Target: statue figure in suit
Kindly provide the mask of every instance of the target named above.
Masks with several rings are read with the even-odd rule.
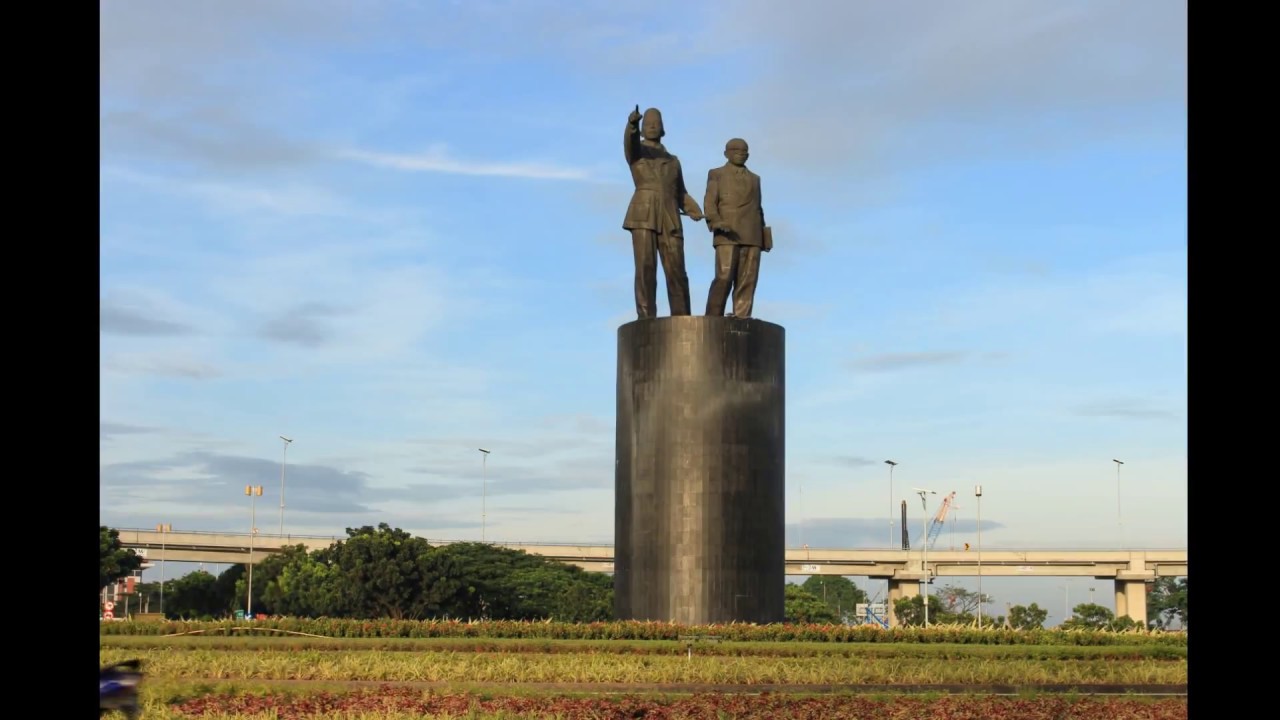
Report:
[[[703,219],[702,211],[685,186],[679,159],[667,151],[661,141],[665,134],[661,113],[657,108],[648,108],[642,116],[637,105],[629,116],[624,137],[624,153],[635,187],[622,227],[631,232],[635,264],[635,295],[636,311],[639,319],[656,316],[656,263],[660,256],[663,267],[670,309],[672,316],[691,314],[689,283],[686,271],[681,212],[697,222]]]
[[[745,166],[749,154],[746,140],[735,138],[726,143],[724,154],[727,160],[726,165],[709,170],[704,201],[707,223],[712,232],[715,255],[715,275],[710,287],[706,308],[706,315],[723,315],[731,288],[733,292],[733,316],[744,318],[751,317],[761,254],[772,248],[771,230],[765,224],[762,206],[760,178]]]

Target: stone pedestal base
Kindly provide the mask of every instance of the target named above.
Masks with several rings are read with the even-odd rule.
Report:
[[[766,623],[784,620],[785,442],[785,330],[762,320],[707,316],[680,316],[639,320],[619,327],[618,344],[615,497],[615,612],[618,618],[700,624],[736,621]]]

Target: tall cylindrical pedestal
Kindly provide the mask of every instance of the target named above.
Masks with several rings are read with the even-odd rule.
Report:
[[[785,330],[762,320],[711,316],[675,316],[638,320],[618,328],[618,355],[615,490],[615,611],[617,618],[703,624],[737,621],[766,623],[784,620],[785,548]]]

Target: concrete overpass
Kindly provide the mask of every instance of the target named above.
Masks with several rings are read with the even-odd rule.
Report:
[[[941,577],[1086,577],[1114,581],[1116,616],[1126,615],[1145,624],[1147,620],[1146,591],[1157,577],[1187,577],[1188,558],[1186,549],[1100,550],[1025,550],[991,549],[982,551],[934,550],[927,555],[929,582]],[[118,529],[122,545],[145,553],[149,562],[168,561],[223,563],[256,563],[287,546],[304,545],[309,551],[327,547],[345,537],[205,532],[159,532],[154,530]],[[889,602],[918,595],[925,576],[921,550],[788,548],[785,553],[786,575],[836,575],[886,579],[889,584]],[[540,544],[490,542],[495,546],[511,548],[594,571],[612,573],[615,568],[612,545]],[[433,546],[465,541],[427,540]]]

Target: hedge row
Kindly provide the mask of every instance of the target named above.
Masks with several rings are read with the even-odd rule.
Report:
[[[1000,645],[1187,645],[1186,633],[1144,630],[1118,631],[1041,629],[1024,631],[999,628],[981,629],[965,626],[898,627],[886,629],[875,626],[856,626],[813,624],[736,624],[693,626],[656,622],[627,621],[584,623],[541,621],[377,620],[278,618],[250,621],[147,622],[131,621],[100,623],[100,635],[166,635],[202,631],[206,634],[246,634],[246,628],[302,633],[339,638],[502,638],[596,640],[676,640],[689,635],[714,635],[726,641],[786,641],[852,643],[946,643]]]

